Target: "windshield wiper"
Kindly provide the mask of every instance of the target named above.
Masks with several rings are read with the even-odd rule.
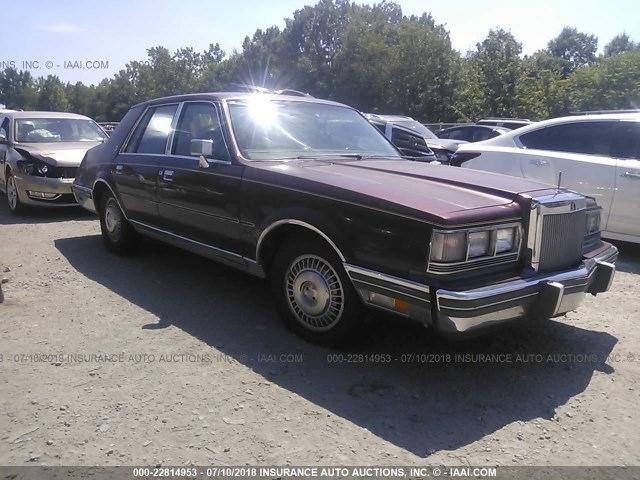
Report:
[[[306,155],[302,155],[294,157],[296,159],[339,159],[343,158],[350,159],[355,159],[359,160],[363,158],[363,155],[359,154],[354,154],[348,153],[350,154],[326,154]]]

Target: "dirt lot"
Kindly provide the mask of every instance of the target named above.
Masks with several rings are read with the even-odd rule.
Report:
[[[301,342],[282,326],[264,282],[167,246],[147,241],[141,255],[124,259],[107,253],[100,242],[98,220],[79,210],[46,212],[15,219],[2,202],[0,209],[0,275],[10,280],[3,287],[6,299],[0,307],[0,465],[45,464],[52,465],[181,464],[370,465],[611,465],[640,464],[640,435],[638,406],[640,398],[640,248],[622,244],[618,275],[610,293],[588,298],[579,310],[558,321],[506,331],[463,343],[443,342],[418,325],[375,314],[367,324],[366,340],[359,349],[334,351]],[[389,354],[394,361],[376,363],[375,354]]]

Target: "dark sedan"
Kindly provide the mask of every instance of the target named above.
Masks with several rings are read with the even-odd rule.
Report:
[[[555,317],[578,307],[586,293],[606,292],[614,275],[617,248],[601,241],[597,227],[600,210],[592,199],[537,182],[408,160],[359,112],[341,104],[304,97],[234,93],[185,95],[154,100],[133,107],[111,137],[102,145],[88,151],[72,188],[79,203],[99,215],[104,244],[113,252],[126,253],[135,250],[142,235],[162,240],[269,280],[283,320],[298,335],[315,342],[336,343],[356,337],[361,330],[365,305],[416,320],[445,334],[474,333],[515,320]]]
[[[441,130],[436,134],[440,138],[452,140],[461,140],[472,143],[489,139],[511,131],[511,129],[500,127],[495,127],[480,125],[462,125]]]

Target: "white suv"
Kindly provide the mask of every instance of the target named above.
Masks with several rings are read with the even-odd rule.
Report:
[[[640,111],[631,113],[595,114],[557,118],[536,123],[482,142],[461,145],[451,160],[452,165],[538,180],[555,185],[560,182],[562,186],[595,198],[602,209],[602,237],[640,243]]]

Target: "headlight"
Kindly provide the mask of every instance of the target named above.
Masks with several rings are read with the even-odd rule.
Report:
[[[33,175],[33,174],[35,170],[35,165],[32,163],[22,162],[18,162],[18,169],[21,173],[29,175]]]
[[[489,252],[491,240],[491,231],[480,231],[478,232],[470,232],[468,235],[468,258],[473,258],[483,256]]]
[[[600,229],[600,224],[601,214],[600,216],[601,209],[588,210],[586,216],[585,232],[585,236],[594,233],[598,232]]]
[[[514,226],[510,228],[504,228],[496,230],[496,254],[511,251],[513,250],[516,242],[517,234],[517,230]]]
[[[428,271],[436,273],[453,273],[471,268],[478,268],[518,261],[521,242],[521,226],[516,223],[502,225],[454,231],[434,231],[432,235]]]
[[[433,236],[431,248],[431,258],[433,261],[444,262],[464,261],[466,257],[467,245],[466,232],[450,233],[441,233],[435,232]]]

